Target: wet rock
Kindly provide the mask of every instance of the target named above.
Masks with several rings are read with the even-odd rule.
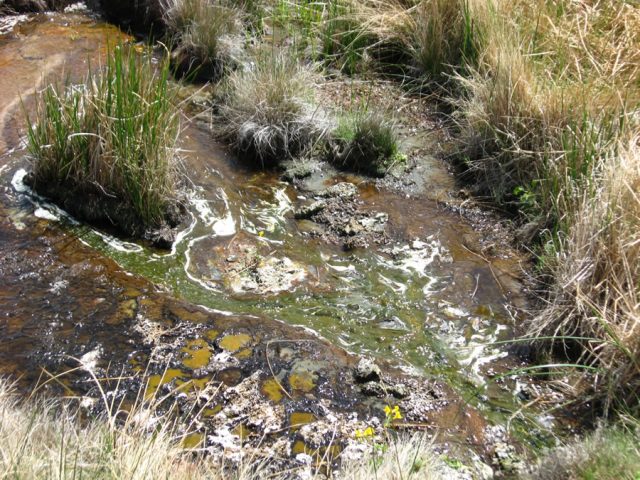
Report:
[[[350,198],[355,197],[358,193],[358,189],[356,185],[352,183],[348,182],[340,182],[320,192],[319,191],[319,196],[333,198],[337,197],[344,198]]]
[[[343,235],[352,236],[359,235],[365,233],[383,233],[386,224],[388,220],[388,215],[384,213],[380,212],[371,214],[371,216],[367,216],[360,218],[351,218],[342,228]]]
[[[399,383],[397,384],[392,384],[387,386],[386,388],[388,392],[398,399],[402,399],[407,398],[409,394],[408,390],[404,384]]]
[[[364,383],[360,386],[360,390],[364,395],[374,397],[385,397],[385,391],[381,383],[377,381],[371,381]]]
[[[30,16],[26,15],[11,15],[3,16],[2,6],[0,3],[0,35],[9,34],[14,30],[16,26],[28,20]]]
[[[359,211],[354,198],[335,197],[327,199],[324,208],[309,217],[313,221],[326,227],[326,232],[323,236],[325,240],[334,243],[342,243],[346,250],[357,248],[367,248],[371,243],[383,244],[387,241],[386,228],[388,217],[385,213],[379,212]]]
[[[291,182],[298,179],[304,179],[318,172],[322,169],[322,164],[314,160],[306,159],[294,159],[282,163],[282,166],[285,170],[282,176],[283,180]]]
[[[389,330],[399,330],[404,331],[408,330],[406,325],[400,318],[396,316],[391,316],[393,317],[387,318],[382,320],[377,323],[377,327],[382,329]]]
[[[513,473],[521,471],[526,467],[524,463],[516,451],[514,446],[505,442],[499,442],[494,445],[493,464],[500,469],[506,472]]]
[[[355,380],[359,383],[371,382],[375,382],[380,381],[381,377],[381,369],[372,359],[364,357],[359,361],[354,370],[354,376]]]
[[[308,205],[304,206],[300,208],[295,211],[294,216],[297,219],[308,219],[325,209],[328,203],[324,200],[317,200]]]
[[[145,239],[150,241],[152,244],[158,248],[165,249],[170,249],[175,241],[177,236],[177,229],[169,226],[165,224],[160,228],[147,231],[144,236]]]

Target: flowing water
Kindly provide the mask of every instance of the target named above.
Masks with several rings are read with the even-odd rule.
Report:
[[[352,353],[370,355],[404,371],[442,383],[463,400],[455,408],[473,409],[477,424],[501,424],[521,407],[512,384],[490,379],[521,364],[496,342],[514,337],[518,319],[517,308],[525,305],[519,280],[522,259],[486,230],[476,230],[464,217],[441,205],[433,192],[455,188],[450,176],[439,162],[427,158],[421,166],[430,183],[423,191],[410,195],[400,189],[386,188],[358,176],[317,173],[296,187],[280,180],[277,173],[251,170],[214,141],[205,123],[185,122],[180,151],[189,180],[188,207],[191,220],[169,252],[86,227],[28,191],[21,180],[29,166],[20,136],[24,134],[21,104],[29,110],[31,90],[44,84],[51,73],[79,79],[86,71],[88,61],[99,59],[106,41],[122,34],[83,15],[38,15],[11,34],[0,37],[0,185],[2,189],[0,233],[0,316],[0,373],[19,375],[31,386],[42,374],[41,366],[58,373],[77,365],[71,356],[90,363],[93,353],[102,364],[137,366],[140,343],[151,334],[136,327],[144,319],[178,318],[201,329],[180,347],[186,356],[181,366],[151,380],[152,389],[173,379],[209,381],[196,372],[212,360],[206,338],[241,358],[250,356],[259,343],[297,336],[311,342],[315,335],[286,326],[302,326]],[[385,243],[348,251],[313,234],[319,227],[311,221],[294,219],[294,211],[311,196],[342,180],[358,185],[357,205],[360,210],[388,215]],[[308,353],[339,369],[351,364],[337,347]],[[530,433],[522,438],[534,441],[547,425],[532,412],[529,423],[513,424]],[[439,421],[451,429],[464,420],[457,415]],[[310,413],[296,412],[291,424],[311,421]],[[262,390],[271,400],[281,394],[264,384]],[[56,382],[73,392],[72,381],[62,377]],[[306,379],[297,383],[303,391]]]

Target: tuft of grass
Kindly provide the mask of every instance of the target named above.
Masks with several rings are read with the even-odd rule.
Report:
[[[634,429],[617,426],[602,427],[583,438],[554,450],[539,461],[531,474],[527,476],[530,480],[547,480],[564,479],[587,480],[636,480],[640,475],[640,435]]]
[[[179,120],[168,82],[169,71],[165,61],[156,66],[150,57],[141,57],[124,46],[118,46],[109,54],[105,67],[96,74],[90,74],[83,85],[66,85],[52,84],[37,94],[35,115],[28,115],[28,147],[32,160],[32,170],[27,180],[36,192],[51,199],[76,216],[93,223],[110,224],[130,235],[139,236],[152,229],[175,225],[178,220],[176,193],[177,176],[175,143],[179,132]]]
[[[242,45],[242,37],[237,35],[240,30],[240,14],[238,8],[212,0],[164,0],[164,18],[169,31],[174,37],[176,47],[172,55],[172,62],[177,73],[182,76],[196,80],[218,80],[226,68],[234,68],[238,63]]]
[[[399,161],[402,157],[399,152],[398,138],[393,121],[381,112],[362,107],[341,117],[336,128],[332,131],[330,156],[333,162],[340,166],[354,171],[367,173],[374,176],[383,176],[395,162]]]
[[[484,47],[487,36],[486,33],[492,13],[487,2],[475,0],[423,0],[415,2],[403,0],[367,0],[362,2],[352,2],[352,7],[361,31],[360,38],[371,38],[366,50],[368,55],[377,59],[383,72],[399,75],[401,81],[413,84],[428,85],[449,83],[449,76],[464,69],[469,65],[475,65]]]
[[[475,65],[482,50],[486,35],[485,30],[487,22],[488,11],[486,3],[475,0],[424,0],[417,5],[409,16],[405,33],[408,43],[407,48],[419,75],[426,76],[428,80],[441,82],[446,80],[445,76],[453,73],[468,65]]]
[[[321,20],[315,25],[311,32],[317,44],[313,52],[314,58],[338,69],[348,75],[354,74],[361,66],[366,48],[372,40],[360,26],[356,19],[354,6],[347,0],[330,0],[325,4]]]
[[[263,50],[258,53],[248,69],[235,71],[229,75],[222,86],[219,98],[219,106],[215,121],[218,134],[227,141],[241,154],[257,162],[262,166],[275,164],[280,161],[302,154],[311,148],[323,135],[326,129],[326,121],[314,103],[313,94],[313,86],[315,82],[315,74],[312,68],[301,64],[287,51]]]

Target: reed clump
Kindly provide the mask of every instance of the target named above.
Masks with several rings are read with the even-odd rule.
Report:
[[[242,27],[240,10],[231,4],[213,0],[164,0],[164,19],[175,46],[172,56],[172,63],[177,74],[192,80],[203,81],[220,79],[225,70],[236,68],[242,54],[243,37],[239,34]]]
[[[640,381],[637,302],[640,282],[637,246],[637,230],[640,209],[635,192],[640,161],[638,154],[640,91],[640,9],[630,4],[555,1],[537,4],[537,9],[525,2],[495,3],[486,42],[475,66],[455,74],[463,94],[456,100],[464,167],[476,183],[477,191],[516,211],[532,233],[524,242],[537,241],[538,271],[543,302],[529,325],[529,336],[554,336],[551,347],[577,342],[581,362],[598,368],[599,374],[581,374],[575,385],[582,398],[597,401],[603,407],[637,404],[637,389]],[[567,337],[585,337],[593,340],[572,340]]]
[[[256,162],[261,166],[271,165],[302,154],[315,145],[327,130],[327,122],[314,101],[313,86],[317,79],[312,67],[302,64],[288,51],[277,51],[269,49],[258,52],[254,60],[248,68],[233,72],[225,79],[219,95],[217,112],[214,119],[220,137],[229,142],[239,154]]]
[[[122,45],[112,49],[103,69],[89,75],[83,85],[52,84],[37,94],[34,117],[28,116],[28,147],[32,160],[32,169],[27,180],[35,192],[49,198],[74,215],[95,224],[112,226],[128,235],[143,236],[151,231],[176,226],[181,216],[177,192],[178,176],[175,145],[179,131],[179,119],[168,80],[169,70],[166,62],[155,65],[150,57],[143,57]]]

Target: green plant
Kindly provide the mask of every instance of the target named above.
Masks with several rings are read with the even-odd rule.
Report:
[[[320,40],[319,56],[327,63],[335,66],[345,73],[351,75],[355,73],[364,59],[367,48],[375,43],[375,38],[360,25],[357,18],[355,7],[346,0],[331,0],[327,7],[325,18],[319,26],[317,34]]]
[[[373,111],[363,106],[354,111],[342,116],[339,120],[337,127],[332,131],[331,140],[330,157],[333,162],[342,167],[376,176],[383,176],[393,164],[404,160],[404,156],[399,153],[398,138],[393,122],[381,112]]]
[[[157,68],[149,57],[141,57],[123,44],[112,49],[103,68],[97,74],[90,74],[83,85],[50,85],[37,95],[34,117],[28,114],[28,148],[32,158],[32,169],[28,181],[36,192],[50,198],[75,215],[94,223],[111,224],[131,235],[143,235],[146,231],[177,223],[175,142],[179,131],[179,121],[169,85],[167,62],[161,62]]]
[[[583,480],[637,480],[640,476],[640,437],[635,426],[618,426],[599,427],[595,432],[591,433],[564,446],[559,447],[540,459],[532,473],[528,478],[538,480],[552,480],[560,478],[567,478]]]

